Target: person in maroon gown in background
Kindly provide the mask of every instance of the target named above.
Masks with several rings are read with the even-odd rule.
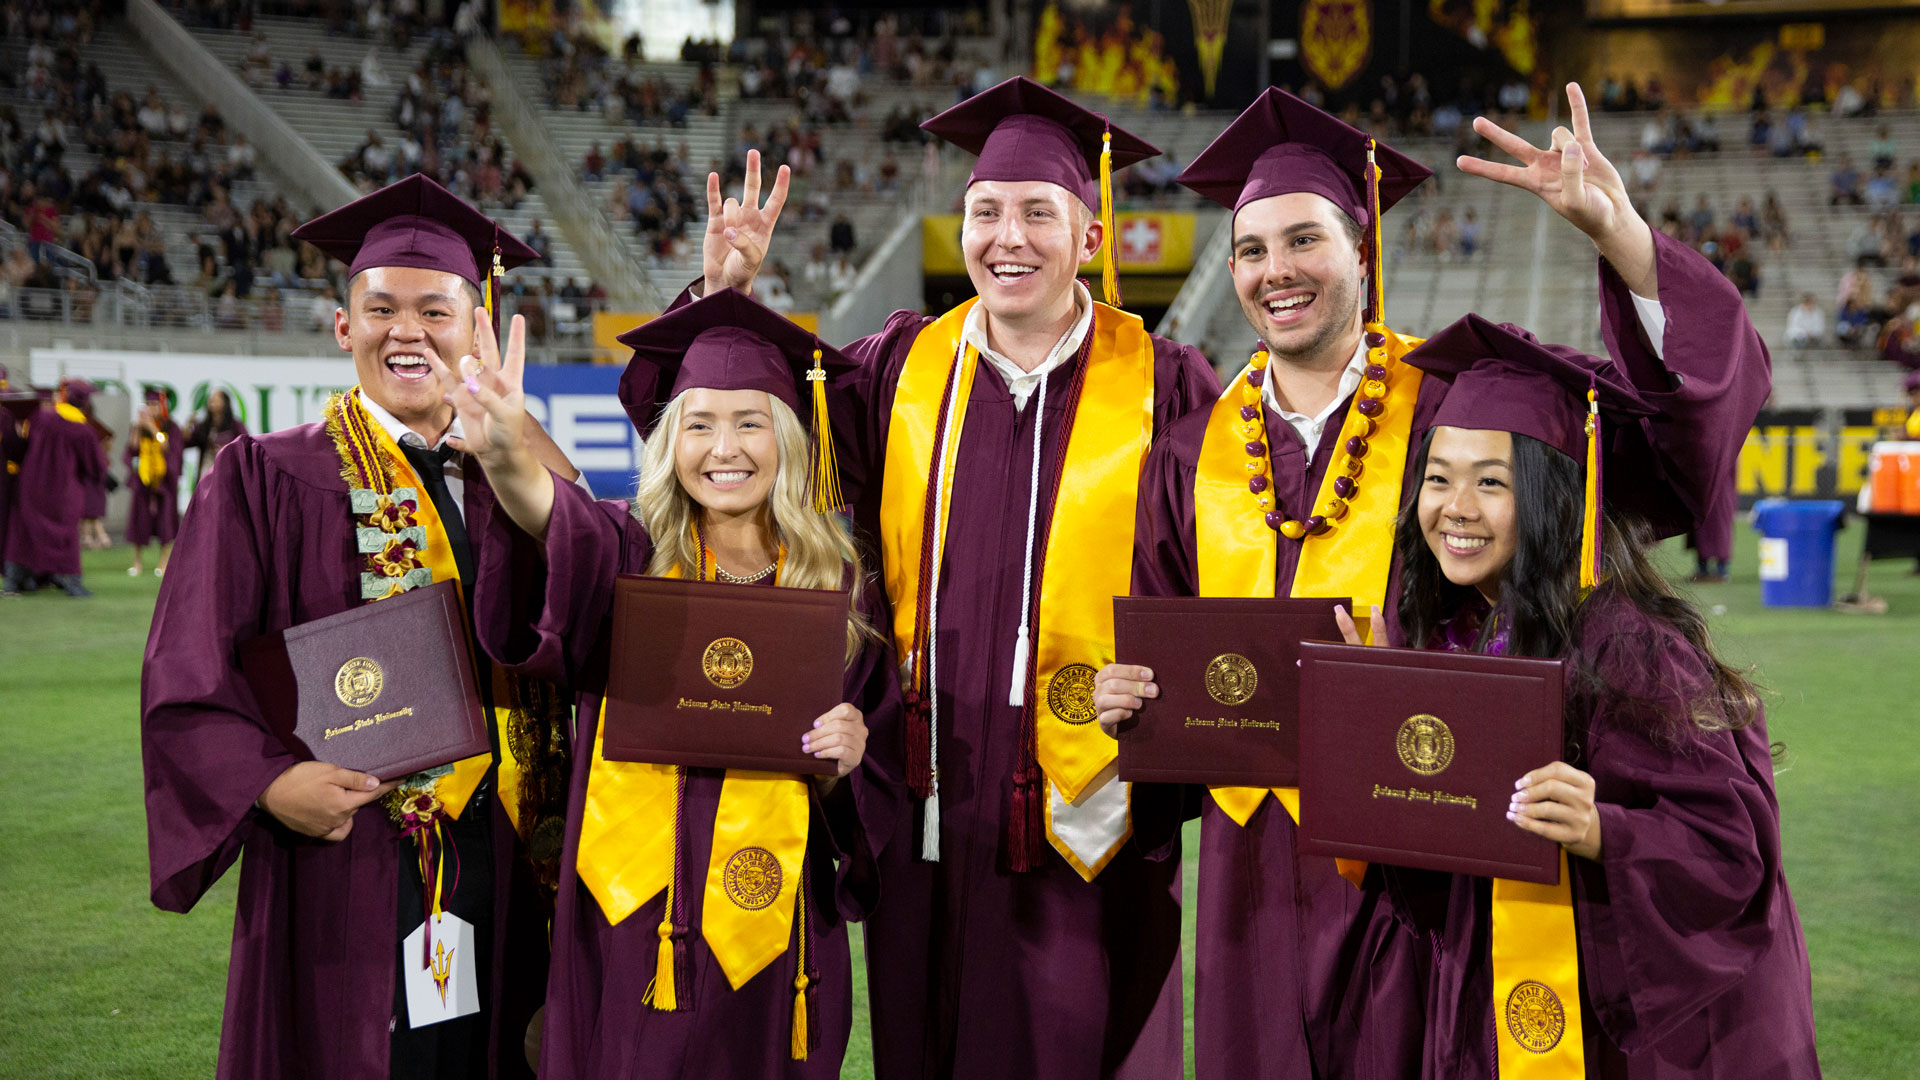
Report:
[[[530,1077],[526,1032],[545,992],[548,901],[539,887],[539,839],[549,838],[556,858],[564,794],[566,721],[522,696],[502,702],[481,653],[474,660],[494,743],[516,742],[517,783],[505,787],[501,750],[458,816],[443,824],[458,865],[450,866],[444,910],[473,926],[472,974],[480,1012],[413,1025],[406,985],[423,977],[419,950],[401,947],[426,911],[417,849],[384,799],[391,787],[373,776],[295,757],[267,726],[236,662],[235,646],[248,639],[351,610],[389,590],[360,546],[371,512],[357,509],[345,475],[344,409],[361,410],[383,465],[440,519],[457,579],[468,584],[483,559],[496,500],[477,466],[454,449],[462,429],[430,374],[429,358],[453,364],[473,351],[486,267],[497,250],[508,267],[533,260],[533,253],[437,184],[417,175],[307,223],[295,234],[351,266],[347,306],[335,313],[336,342],[353,357],[357,388],[328,404],[329,419],[262,435],[242,434],[219,453],[185,516],[171,571],[161,585],[142,670],[142,735],[152,902],[165,911],[188,912],[244,852],[216,1075],[223,1078]],[[577,475],[544,439],[542,458],[566,476]],[[529,541],[514,556],[538,560]]]
[[[160,548],[155,576],[164,576],[179,526],[179,489],[185,444],[183,434],[171,417],[167,392],[151,387],[144,392],[142,408],[136,413],[122,456],[130,498],[126,537],[134,552],[128,575],[136,577],[144,573],[144,547],[153,542]]]
[[[105,550],[113,545],[104,525],[109,494],[118,487],[118,481],[113,475],[110,467],[103,466],[97,478],[84,488],[81,508],[80,535],[82,549]],[[69,398],[83,414],[85,421],[94,434],[103,464],[111,461],[112,431],[99,419],[92,398],[97,389],[84,379],[69,380],[67,388]]]
[[[1107,375],[1076,381],[1081,372],[1130,372],[1142,380],[1139,413],[1098,432],[1117,460],[1218,395],[1218,378],[1197,350],[1147,333],[1137,317],[1098,301],[1074,275],[1114,240],[1098,222],[1100,149],[1110,133],[1114,171],[1158,150],[1027,79],[1009,79],[922,125],[978,157],[966,192],[962,250],[979,298],[937,318],[904,309],[843,350],[860,366],[835,383],[855,404],[841,463],[856,519],[885,545],[902,512],[888,512],[884,490],[893,483],[917,521],[930,492],[945,492],[946,541],[941,558],[881,557],[901,641],[900,591],[912,583],[938,617],[918,668],[939,676],[906,726],[909,753],[924,764],[922,791],[878,856],[886,896],[864,926],[876,1072],[881,1079],[1031,1076],[1064,1080],[1180,1076],[1183,1067],[1179,935],[1179,805],[1101,774],[1069,803],[1058,779],[1037,767],[1039,734],[1075,723],[1052,711],[1050,679],[1036,675],[1041,648],[1021,644],[1032,622],[1047,626],[1046,590],[1084,588],[1093,555],[1081,551],[1077,574],[1044,572],[1050,537],[1075,522],[1122,520],[1132,509],[1138,481],[1129,474],[1114,511],[1094,510],[1093,478],[1064,465],[1068,443],[1096,425],[1082,422]],[[747,198],[723,205],[711,176],[703,293],[729,287],[750,291],[785,187],[777,179],[767,213],[759,210],[757,157],[749,157]],[[944,399],[937,379],[926,396],[901,389],[932,362],[978,372],[960,408],[965,422],[944,484],[923,459],[891,464],[888,451],[909,416],[931,415]],[[1111,655],[1110,598],[1124,583],[1098,593],[1108,615],[1074,658],[1088,675]],[[1023,846],[1033,864],[1017,867],[1012,839],[1041,831],[1027,812],[1045,809],[1047,831]],[[1139,343],[1134,352],[1092,347],[1125,333]],[[1118,552],[1120,582],[1132,574],[1125,550]],[[1091,699],[1060,695],[1076,711]]]
[[[92,596],[81,581],[79,521],[87,488],[99,482],[107,464],[75,398],[83,404],[91,386],[68,382],[26,424],[26,444],[13,485],[13,504],[4,544],[4,590],[12,593],[31,591],[45,578],[73,598]]]
[[[830,505],[831,487],[809,492],[809,431],[801,417],[808,370],[843,371],[851,363],[806,331],[734,290],[722,290],[621,336],[635,351],[621,384],[621,398],[648,443],[633,498],[598,501],[552,477],[521,447],[523,346],[516,330],[497,378],[459,383],[450,371],[443,376],[507,518],[542,543],[546,566],[529,574],[483,568],[477,602],[481,640],[496,660],[577,687],[581,735],[570,797],[542,1049],[542,1075],[587,1078],[838,1077],[853,1016],[847,921],[866,916],[879,896],[874,853],[890,838],[901,803],[898,687],[878,584],[862,565],[847,519]],[[628,817],[602,831],[587,824],[636,801],[630,764],[599,760],[599,716],[610,665],[650,662],[645,655],[610,655],[613,584],[621,573],[759,585],[852,589],[842,704],[821,717],[795,749],[838,762],[838,777],[785,777],[805,792],[794,810],[810,818],[797,862],[796,896],[772,900],[792,916],[784,953],[732,970],[719,949],[739,898],[699,886],[710,857],[730,862],[753,849],[754,821],[727,818],[723,791],[745,773],[713,768],[645,769],[644,782],[682,786],[679,811]],[[608,871],[606,851],[672,829],[672,871],[639,887]],[[670,991],[659,985],[657,958],[668,949],[685,953]],[[827,416],[817,413],[811,442],[827,439]],[[489,549],[506,551],[513,542],[496,536]]]
[[[200,451],[194,479],[195,488],[221,449],[238,437],[247,433],[247,425],[234,414],[230,400],[225,390],[213,389],[208,395],[206,409],[193,423],[188,433],[186,447]]]
[[[1415,349],[1408,361],[1452,385],[1420,455],[1421,484],[1409,492],[1394,543],[1401,571],[1394,637],[1421,647],[1567,660],[1566,754],[1519,777],[1507,816],[1516,826],[1561,844],[1569,856],[1571,927],[1564,947],[1578,952],[1578,981],[1548,1009],[1519,1009],[1494,997],[1492,885],[1486,878],[1390,868],[1368,886],[1389,896],[1429,967],[1424,1078],[1497,1075],[1534,1054],[1579,1052],[1586,1077],[1629,1080],[1730,1077],[1818,1078],[1807,951],[1782,864],[1774,755],[1754,686],[1716,656],[1703,614],[1669,586],[1655,567],[1643,508],[1656,499],[1657,478],[1620,467],[1646,453],[1659,406],[1626,385],[1613,365],[1470,316]],[[1603,468],[1598,508],[1585,506],[1583,468]],[[1584,509],[1602,522],[1599,537],[1578,545]],[[1588,453],[1587,422],[1602,426],[1599,461]],[[1581,1041],[1560,1048],[1577,1011]],[[1588,388],[1598,394],[1598,415],[1588,421]]]

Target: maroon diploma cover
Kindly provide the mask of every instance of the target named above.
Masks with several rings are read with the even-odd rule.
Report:
[[[1520,829],[1505,817],[1517,780],[1527,772],[1562,758],[1563,661],[1308,642],[1301,647],[1300,848],[1303,852],[1420,868],[1549,884],[1558,882],[1558,845]]]
[[[611,660],[601,741],[606,760],[826,775],[836,773],[838,763],[803,753],[800,742],[815,720],[843,701],[848,592],[714,583],[621,574],[616,581],[612,612]]]
[[[1334,599],[1117,597],[1114,601],[1116,658],[1121,663],[1152,669],[1161,697],[1146,701],[1132,726],[1119,735],[1118,776],[1129,781],[1194,783],[1221,786],[1290,787],[1298,784],[1298,655],[1303,640],[1340,637]]]
[[[390,780],[491,752],[487,723],[477,689],[460,596],[456,584],[448,580],[246,641],[238,649],[241,668],[268,725],[301,759],[320,760]]]

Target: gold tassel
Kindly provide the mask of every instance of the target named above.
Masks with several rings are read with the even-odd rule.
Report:
[[[1370,229],[1371,233],[1370,273],[1372,280],[1373,322],[1384,327],[1386,323],[1384,312],[1384,266],[1379,188],[1380,170],[1375,160],[1376,140],[1370,138],[1368,142],[1367,163],[1369,210],[1371,217]]]
[[[812,388],[813,424],[816,450],[814,481],[814,506],[817,512],[827,514],[838,512],[843,506],[842,493],[837,470],[827,398],[827,379],[822,360],[822,351],[816,347],[813,352],[813,365],[806,377]]]
[[[1579,584],[1583,594],[1597,585],[1599,578],[1599,552],[1601,543],[1600,498],[1601,475],[1599,415],[1596,389],[1590,386],[1587,395],[1589,414],[1584,425],[1587,442],[1583,522],[1580,553]]]
[[[791,1030],[790,1056],[793,1061],[807,1061],[809,1052],[810,1032],[806,996],[809,980],[806,974],[806,946],[807,936],[805,896],[806,884],[804,872],[796,892],[796,917],[798,944],[795,978],[793,984],[795,990]]]
[[[1104,302],[1110,306],[1118,307],[1122,304],[1118,282],[1118,237],[1114,222],[1114,211],[1112,191],[1112,166],[1111,131],[1103,131],[1103,138],[1099,169],[1100,219],[1103,225],[1102,281]]]
[[[666,889],[662,920],[656,929],[659,941],[656,956],[656,969],[654,978],[643,995],[642,1004],[650,1004],[656,1011],[669,1012],[678,1011],[676,964],[673,917],[675,894],[678,885],[679,865],[678,849],[679,841],[680,785],[684,783],[684,774],[680,773],[676,778],[676,799],[671,823],[676,851],[673,870]]]

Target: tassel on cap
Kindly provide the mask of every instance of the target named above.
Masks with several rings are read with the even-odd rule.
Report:
[[[1584,591],[1593,589],[1599,582],[1601,549],[1601,482],[1600,423],[1597,386],[1590,384],[1587,394],[1588,414],[1585,422],[1586,448],[1585,483],[1579,576],[1579,586]]]
[[[827,380],[822,351],[816,347],[812,353],[813,365],[805,377],[811,385],[813,416],[813,432],[816,449],[813,483],[814,507],[818,513],[829,514],[842,510],[844,504],[835,455],[827,397]]]
[[[1102,282],[1104,303],[1118,308],[1122,303],[1118,280],[1118,250],[1119,238],[1114,222],[1114,202],[1112,192],[1112,134],[1110,127],[1103,132],[1099,168],[1100,219],[1103,225]]]
[[[1384,308],[1384,269],[1380,196],[1381,171],[1375,159],[1377,140],[1368,138],[1366,171],[1371,250],[1369,258],[1369,270],[1371,282],[1372,323],[1385,325]]]

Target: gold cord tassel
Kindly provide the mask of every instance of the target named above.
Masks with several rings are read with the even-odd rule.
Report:
[[[790,1058],[795,1061],[807,1061],[810,1045],[810,1028],[806,997],[809,980],[806,974],[806,947],[808,932],[806,921],[806,885],[804,871],[796,893],[796,917],[798,944],[791,1029]]]
[[[1109,129],[1103,133],[1099,170],[1100,219],[1103,226],[1102,281],[1104,302],[1110,306],[1118,307],[1122,304],[1118,280],[1118,248],[1119,238],[1115,227],[1112,188],[1112,166],[1111,133]]]
[[[1595,587],[1599,580],[1601,536],[1600,504],[1601,488],[1600,426],[1596,389],[1590,386],[1587,396],[1590,411],[1584,428],[1587,440],[1584,501],[1579,573],[1579,585],[1583,593]]]
[[[1386,323],[1384,312],[1384,264],[1381,215],[1379,192],[1380,170],[1375,160],[1376,140],[1370,138],[1368,142],[1367,167],[1371,241],[1370,268],[1373,306],[1373,322],[1383,327]]]
[[[656,929],[659,941],[656,956],[656,970],[654,978],[643,996],[643,1004],[650,1004],[656,1011],[669,1012],[678,1011],[677,969],[673,919],[675,895],[678,886],[679,866],[678,852],[679,832],[680,795],[677,790],[671,827],[676,851],[673,870],[666,889],[662,920]],[[676,789],[684,780],[684,776],[676,776]]]
[[[817,348],[813,352],[813,366],[805,376],[811,384],[814,434],[816,449],[814,480],[814,506],[817,512],[827,514],[838,512],[844,504],[837,470],[827,398],[827,378],[822,361],[822,351]]]

